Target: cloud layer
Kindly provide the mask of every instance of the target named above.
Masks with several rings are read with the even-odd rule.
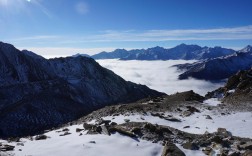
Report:
[[[126,80],[146,85],[151,88],[168,94],[172,94],[178,92],[193,90],[201,95],[205,95],[209,91],[215,90],[223,85],[222,83],[213,83],[206,81],[193,79],[185,80],[178,80],[177,78],[180,73],[176,69],[175,67],[170,67],[176,64],[187,63],[192,63],[193,61],[176,60],[162,61],[134,61],[136,60],[130,61],[108,60],[98,60],[99,64],[113,71],[122,77]]]

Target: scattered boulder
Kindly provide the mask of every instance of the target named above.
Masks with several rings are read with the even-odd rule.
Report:
[[[96,124],[100,125],[105,124],[106,125],[110,125],[108,124],[112,121],[111,120],[107,120],[102,119],[98,120],[98,123]]]
[[[199,146],[195,143],[189,142],[185,142],[187,143],[182,144],[182,146],[184,149],[195,150],[199,150]]]
[[[208,119],[212,120],[212,117],[210,115],[206,115],[206,119]]]
[[[5,151],[3,152],[8,151],[13,151],[15,147],[16,146],[8,145],[1,145],[0,147],[0,151]]]
[[[85,129],[76,128],[76,132],[80,132],[84,130]]]
[[[117,123],[115,122],[111,122],[110,125],[113,126],[117,125]]]
[[[18,141],[17,146],[24,146],[24,143],[19,142]]]
[[[92,124],[84,123],[83,126],[85,130],[89,130],[92,129],[93,125]]]
[[[252,150],[252,142],[248,142],[246,143],[238,146],[238,148],[241,150]]]
[[[135,127],[131,129],[131,133],[132,132],[137,135],[142,135],[141,128],[137,127]]]
[[[187,117],[192,115],[193,114],[189,111],[184,111],[182,114],[182,116]]]
[[[194,112],[200,113],[200,111],[196,108],[192,106],[187,106],[189,112],[190,111],[192,113],[196,113]]]
[[[96,144],[96,142],[94,141],[89,141],[89,143]]]
[[[166,144],[163,149],[162,155],[160,156],[186,156],[184,152],[179,149],[175,144],[171,143],[166,143]]]
[[[68,128],[64,128],[62,131],[65,132],[70,130]]]
[[[129,119],[125,119],[123,120],[127,123],[131,121]]]
[[[181,122],[181,120],[173,117],[165,117],[164,119],[169,121],[176,122]]]
[[[136,137],[136,135],[131,132],[130,132],[125,129],[121,127],[113,127],[109,129],[111,133],[112,132],[117,132],[124,135],[131,137]]]
[[[213,149],[210,147],[205,147],[207,148],[203,148],[202,151],[204,154],[209,155],[211,154],[209,153],[211,153]]]
[[[147,129],[152,132],[156,131],[156,127],[153,125],[149,123],[146,123],[144,126],[145,129]]]
[[[234,152],[228,155],[229,156],[240,156],[242,154],[239,152]]]
[[[252,156],[252,150],[247,150],[241,155],[244,156]]]
[[[102,125],[101,127],[102,131],[102,133],[106,134],[104,135],[109,135],[110,136],[111,135],[106,125]]]
[[[225,137],[232,136],[231,132],[228,131],[224,128],[218,128],[217,130],[217,134]]]
[[[35,140],[43,140],[47,139],[47,136],[45,135],[39,135],[35,137]]]
[[[65,132],[64,133],[59,135],[60,136],[64,136],[72,134],[67,131]]]

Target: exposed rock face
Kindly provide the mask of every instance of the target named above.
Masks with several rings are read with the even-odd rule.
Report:
[[[252,85],[252,69],[248,70],[243,70],[238,72],[234,75],[230,77],[224,87],[222,87],[212,92],[209,92],[206,96],[207,98],[216,97],[223,97],[223,102],[230,104],[249,103],[251,103],[252,99],[252,89],[251,91]]]
[[[177,66],[179,70],[186,70],[185,72],[180,75],[179,74],[179,79],[186,79],[190,77],[197,78],[197,79],[214,80],[219,80],[227,78],[234,74],[240,70],[247,70],[251,68],[252,66],[252,50],[251,46],[247,46],[247,47],[242,50],[241,50],[235,54],[224,57],[221,57],[213,59],[201,61],[194,63],[190,64],[186,64],[176,65],[176,68]]]
[[[162,47],[156,47],[145,49],[137,49],[126,51],[128,50],[122,49],[117,49],[112,52],[102,52],[98,54],[96,54],[92,56],[91,57],[95,59],[112,59],[131,60],[174,60],[179,59],[190,60],[194,60],[209,59],[218,57],[225,56],[235,53],[235,51],[231,49],[229,49],[218,47],[211,48],[207,47],[201,47],[197,45],[191,45],[181,44],[173,48],[167,49],[166,49]],[[74,57],[76,56],[78,55],[74,55]]]
[[[109,105],[120,103],[126,103],[135,101],[144,98],[163,95],[162,93],[152,90],[145,86],[126,81],[109,70],[102,67],[91,58],[81,57],[57,58],[48,60],[29,51],[19,51],[11,45],[0,42],[0,47],[0,133],[0,137],[27,135],[76,119],[96,109]]]

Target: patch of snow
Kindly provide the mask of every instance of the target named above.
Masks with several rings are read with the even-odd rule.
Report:
[[[64,136],[58,136],[64,132],[56,132],[57,130],[49,132],[44,135],[51,137],[44,140],[36,140],[32,141],[27,139],[21,139],[25,146],[17,146],[16,143],[7,143],[16,146],[15,150],[14,152],[15,156],[23,156],[27,155],[38,156],[78,156],[82,155],[95,156],[99,155],[108,156],[114,155],[127,156],[160,156],[162,152],[163,147],[159,144],[155,144],[148,141],[142,140],[136,140],[126,136],[120,135],[118,132],[110,136],[104,135],[98,134],[100,135],[88,135],[84,134],[81,136],[79,136],[80,133],[75,132],[76,128],[82,128],[82,125],[76,125],[68,127],[68,128],[72,134]],[[0,141],[6,143],[6,141]],[[93,140],[96,143],[92,143]],[[19,151],[20,148],[23,151]]]
[[[221,104],[221,101],[217,98],[211,98],[206,100],[202,103],[212,106],[216,106]]]
[[[231,89],[233,90],[229,90],[228,93],[234,93],[235,91],[235,89]]]
[[[186,117],[182,118],[179,114],[171,114],[176,118],[181,119],[182,122],[174,122],[168,121],[164,119],[161,119],[158,117],[151,116],[150,114],[146,115],[132,115],[126,116],[120,115],[115,117],[113,116],[104,117],[103,119],[110,120],[119,124],[125,123],[124,119],[128,119],[133,122],[150,122],[148,123],[163,125],[172,127],[180,130],[183,131],[195,134],[203,134],[207,131],[211,133],[216,132],[218,128],[225,128],[229,131],[235,136],[245,137],[252,138],[251,127],[252,129],[252,113],[250,112],[239,112],[228,115],[221,115],[207,110],[200,113],[196,113],[188,117]],[[206,119],[206,115],[208,115],[213,119]],[[186,126],[190,126],[190,128],[183,128]],[[91,121],[92,124],[96,121]]]

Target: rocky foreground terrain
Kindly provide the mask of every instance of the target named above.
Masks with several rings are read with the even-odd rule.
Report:
[[[156,155],[169,156],[182,156],[186,155],[193,156],[207,155],[236,156],[252,156],[252,137],[251,132],[252,116],[251,111],[245,111],[230,109],[232,106],[219,102],[216,104],[212,99],[208,99],[190,91],[171,95],[154,98],[149,98],[130,104],[124,104],[113,106],[108,106],[99,110],[95,111],[90,114],[70,123],[46,131],[40,135],[24,137],[25,138],[12,138],[0,141],[1,155],[68,155],[70,151],[74,155],[80,155],[85,153],[87,155],[98,155],[98,153],[103,153],[103,155],[111,155],[111,153],[118,155],[137,155],[152,156]]]

